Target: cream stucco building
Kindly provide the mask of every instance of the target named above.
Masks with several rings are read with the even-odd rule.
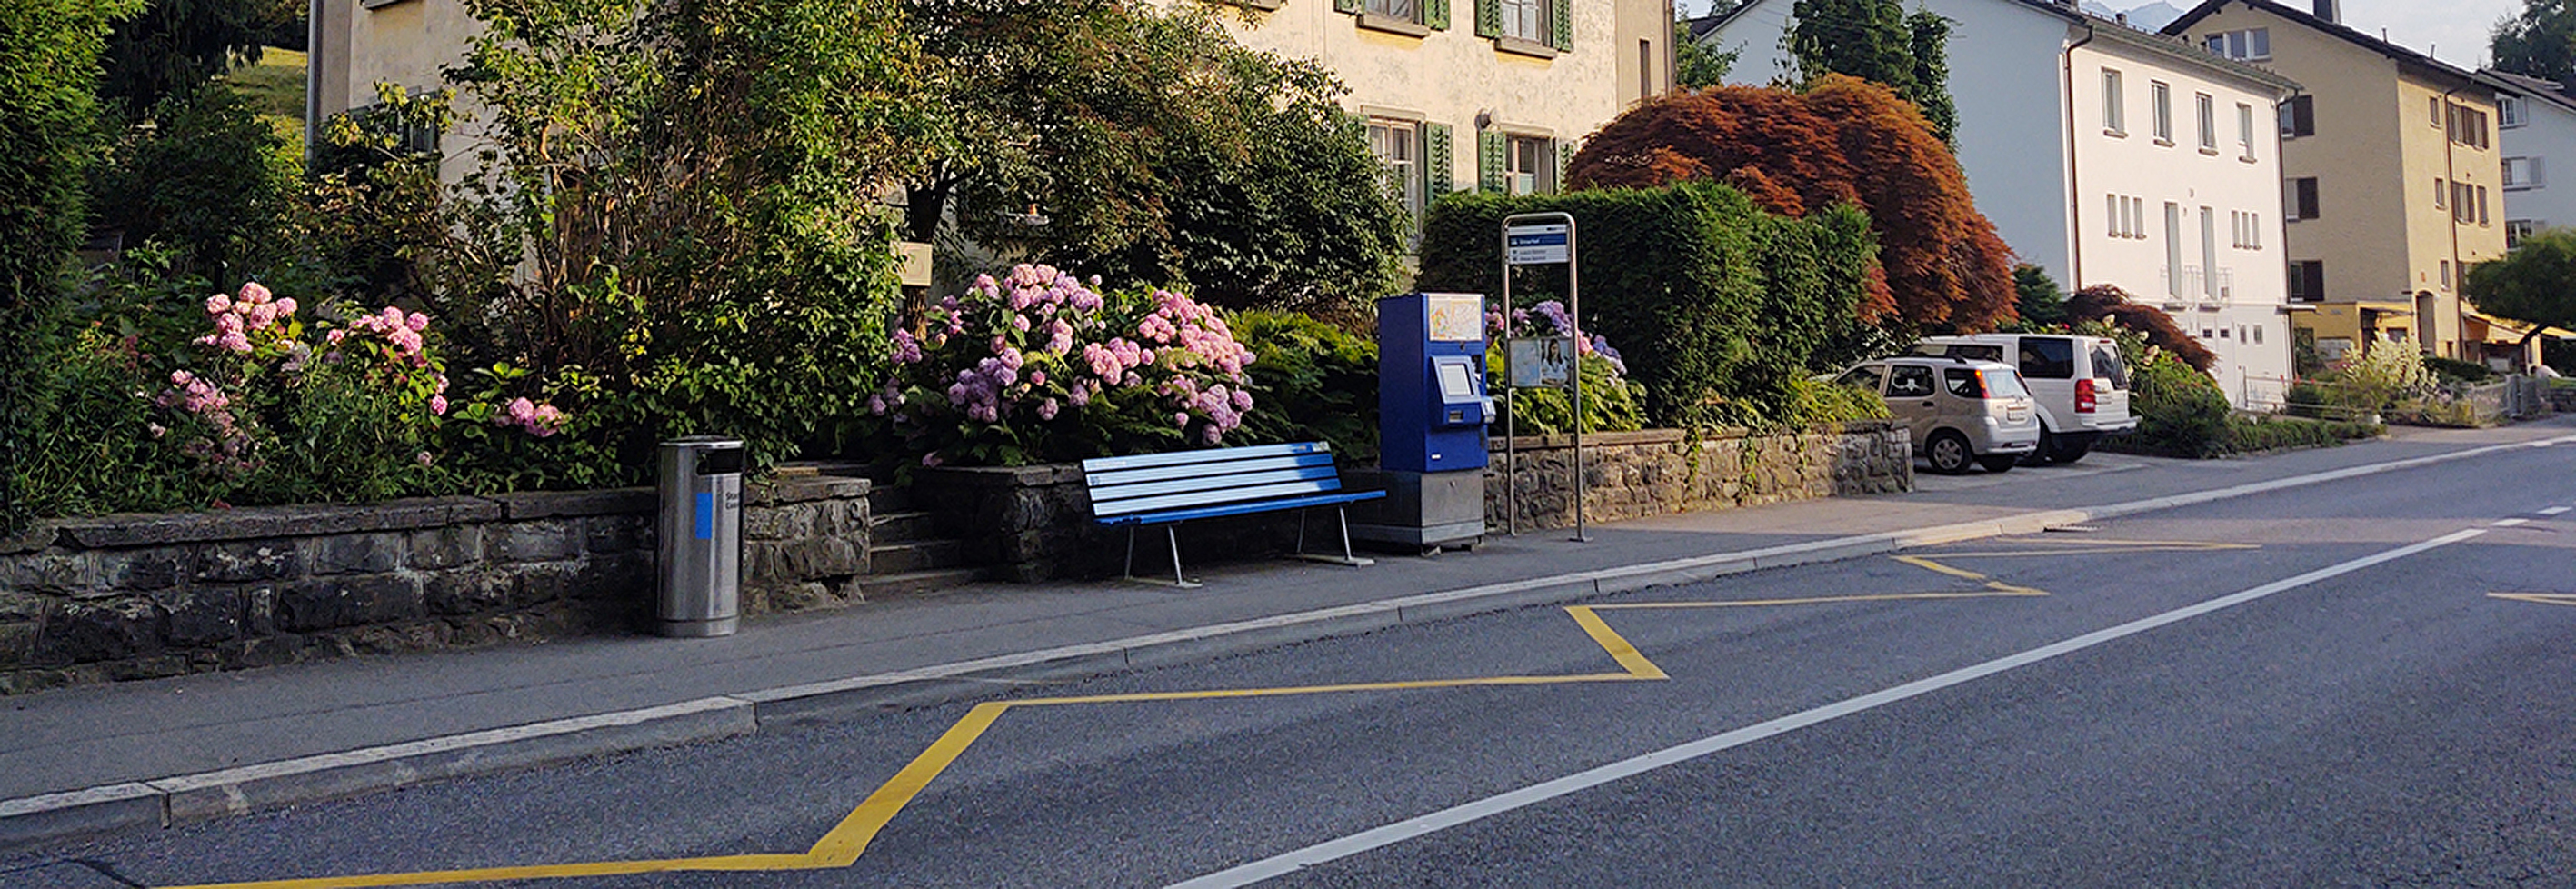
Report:
[[[2235,404],[2257,408],[2277,405],[2285,394],[2292,356],[2281,233],[2280,145],[2271,122],[2298,84],[2273,73],[2052,0],[1918,0],[1921,6],[1952,21],[1949,86],[1958,113],[1957,156],[1977,204],[2022,261],[2040,266],[2072,288],[2111,284],[2162,310],[2219,356],[2212,373]],[[1741,52],[1730,81],[1757,85],[1796,78],[1782,39],[1794,23],[1792,0],[1756,0],[1697,30],[1699,40],[1717,52]]]
[[[1553,191],[1577,141],[1643,98],[1670,90],[1673,74],[1671,0],[1244,0],[1246,14],[1222,16],[1242,44],[1286,57],[1320,59],[1350,87],[1346,107],[1369,120],[1373,148],[1392,169],[1407,205],[1417,211],[1433,197],[1448,190]],[[313,47],[307,104],[313,120],[371,103],[378,81],[419,89],[439,86],[441,68],[456,61],[479,27],[456,0],[309,0]]]
[[[2165,32],[2277,71],[2305,86],[2280,117],[2291,297],[2298,304],[2300,333],[2326,360],[2370,343],[2402,342],[2436,356],[2485,361],[2494,332],[2462,302],[2457,283],[2463,266],[2503,255],[2506,241],[2501,159],[2495,144],[2495,90],[2471,73],[2340,24],[2335,0],[2317,0],[2306,9],[2264,0],[2208,0],[2165,28]]]

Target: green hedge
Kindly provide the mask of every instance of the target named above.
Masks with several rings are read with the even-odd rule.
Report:
[[[2229,424],[2225,435],[2226,450],[2232,454],[2301,448],[2338,446],[2349,440],[2374,438],[2384,433],[2385,426],[2357,421],[2319,421],[2278,417],[2257,419],[2234,419]]]
[[[1731,186],[1700,182],[1647,190],[1616,189],[1541,196],[1451,195],[1434,204],[1424,225],[1419,288],[1429,291],[1500,293],[1500,220],[1518,212],[1565,211],[1576,218],[1585,330],[1605,335],[1623,351],[1633,379],[1646,387],[1652,420],[1663,425],[1785,426],[1800,421],[1801,379],[1830,368],[1833,344],[1850,339],[1860,326],[1853,310],[1866,291],[1877,250],[1865,213],[1843,204],[1800,219],[1768,215]],[[1514,281],[1515,302],[1522,305],[1565,295],[1563,267],[1543,266],[1524,269]]]

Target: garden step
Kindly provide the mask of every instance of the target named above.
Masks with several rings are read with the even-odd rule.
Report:
[[[936,539],[935,515],[926,511],[900,511],[902,512],[872,513],[869,519],[871,542],[876,545],[919,542]]]
[[[892,514],[913,511],[914,502],[909,489],[887,485],[879,485],[871,490],[868,495],[871,514]]]
[[[861,591],[864,598],[871,601],[893,596],[933,594],[947,592],[959,587],[987,580],[989,569],[968,567],[933,569],[878,576],[869,576],[861,580]]]
[[[869,547],[870,574],[883,576],[924,570],[961,567],[965,562],[965,547],[961,540],[928,540]]]

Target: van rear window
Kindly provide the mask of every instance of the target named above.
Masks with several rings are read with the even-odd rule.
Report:
[[[2074,342],[2064,337],[2026,336],[2020,339],[2019,367],[2023,376],[2039,379],[2071,379],[2074,375]]]
[[[2095,346],[2089,351],[2095,377],[2106,379],[2114,389],[2126,390],[2129,385],[2125,366],[2116,349],[2106,346]]]

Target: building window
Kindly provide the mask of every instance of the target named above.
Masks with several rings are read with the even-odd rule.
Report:
[[[2251,161],[2255,159],[2254,137],[2255,129],[2253,107],[2247,104],[2240,103],[2236,106],[2241,160]]]
[[[2288,179],[2288,193],[2285,197],[2285,211],[2289,221],[2319,218],[2319,197],[2318,180],[2314,177]]]
[[[2261,239],[2260,218],[2259,214],[2247,211],[2231,211],[2232,246],[2237,249],[2258,251],[2262,248]]]
[[[2270,59],[2268,27],[2208,34],[2204,43],[2209,52],[2240,61],[2261,61]]]
[[[2452,287],[2452,264],[2450,260],[2444,259],[2439,262],[2439,286],[2446,291]]]
[[[2213,98],[2207,94],[2196,94],[2195,99],[2198,145],[2201,151],[2206,154],[2216,154],[2217,140]]]
[[[2433,189],[2434,205],[2436,209],[2446,209],[2450,207],[2449,195],[2457,189],[2447,184],[2444,180],[2438,177],[2433,180]]]
[[[2452,104],[2447,106],[2446,122],[2447,132],[2452,142],[2480,149],[2488,148],[2491,144],[2487,126],[2487,113],[2481,110],[2461,105]]]
[[[2201,293],[2206,297],[2215,299],[2225,295],[2222,291],[2219,270],[2216,234],[2216,219],[2214,209],[2205,206],[2199,208],[2199,215],[2202,262],[2200,272]]]
[[[2183,267],[2182,212],[2179,204],[2168,202],[2164,204],[2164,233],[2166,245],[2166,273],[2167,291],[2170,296],[2179,297],[2185,294],[2185,276]]]
[[[2313,95],[2300,95],[2279,106],[2280,128],[2282,137],[2293,138],[2316,135],[2316,128]]]
[[[1544,138],[1513,136],[1508,141],[1506,156],[1507,189],[1509,194],[1522,195],[1555,192],[1554,140]]]
[[[2131,239],[2144,239],[2143,220],[2144,201],[2140,198],[2113,194],[2106,196],[2106,233],[2113,237]]]
[[[1365,11],[1372,14],[1402,21],[1421,22],[1422,4],[1417,0],[1366,0]]]
[[[2429,125],[2438,128],[2445,127],[2444,100],[2439,96],[2428,97],[2429,107]]]
[[[1367,124],[1371,150],[1386,172],[1389,194],[1411,214],[1418,217],[1424,206],[1425,194],[1425,173],[1422,161],[1421,126],[1416,122],[1372,117]]]
[[[2171,92],[2170,85],[2160,82],[2151,82],[2151,101],[2153,117],[2154,137],[2159,144],[2171,146],[2173,142],[2173,130]]]
[[[2545,223],[2537,220],[2508,220],[2505,229],[2508,249],[2518,248],[2524,239],[2541,229]]]
[[[2117,137],[2125,137],[2125,124],[2123,74],[2117,70],[2105,68],[2102,72],[2103,107],[2102,112],[2104,130],[2106,134]]]
[[[1540,44],[1552,44],[1549,28],[1549,2],[1545,0],[1493,0],[1500,6],[1501,22],[1500,32],[1503,37],[1518,39]]]
[[[2288,287],[2289,297],[2292,301],[2315,302],[2324,299],[2325,287],[2322,261],[2308,260],[2304,261],[2293,261],[2288,264]]]
[[[1640,101],[1653,95],[1655,79],[1654,75],[1655,69],[1652,43],[1651,39],[1639,39],[1638,46]]]
[[[2500,96],[2498,103],[2498,123],[2501,128],[2512,128],[2522,126],[2525,121],[2524,99],[2516,96]]]
[[[2543,158],[2537,157],[2505,158],[2502,168],[2502,186],[2507,190],[2525,190],[2545,187]]]
[[[2483,227],[2491,225],[2491,218],[2489,212],[2489,190],[2485,185],[2475,186],[2475,193],[2476,223]]]

